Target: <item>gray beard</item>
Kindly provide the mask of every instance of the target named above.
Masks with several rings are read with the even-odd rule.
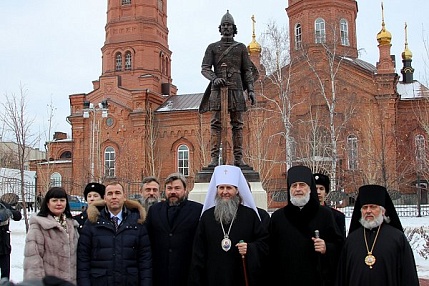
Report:
[[[360,220],[359,220],[361,224],[364,228],[371,229],[375,228],[379,226],[383,223],[384,219],[384,218],[381,212],[379,215],[380,216],[375,217],[375,219],[371,221],[366,221],[362,216]]]
[[[299,198],[291,195],[291,196],[290,200],[292,204],[298,207],[303,207],[309,202],[310,198],[310,193],[312,192],[308,192],[305,196],[301,198],[301,197]]]
[[[224,224],[229,224],[233,220],[238,209],[238,207],[240,203],[240,198],[237,196],[231,198],[231,199],[227,200],[223,200],[218,196],[216,196],[215,201],[215,207],[214,212],[215,220],[220,223],[221,222]]]
[[[157,198],[149,197],[144,200],[144,205],[147,211],[149,208],[149,207],[158,202],[160,201]]]

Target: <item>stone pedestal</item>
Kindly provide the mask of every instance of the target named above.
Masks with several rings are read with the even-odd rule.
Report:
[[[249,183],[251,187],[252,194],[254,198],[256,206],[265,210],[267,210],[267,196],[266,192],[263,188],[260,179],[259,173],[254,171],[252,167],[242,167],[241,169],[246,179]],[[200,172],[196,174],[196,178],[194,188],[190,191],[189,195],[189,199],[195,201],[199,202],[203,204],[206,196],[210,180],[212,176],[214,169],[209,167],[204,167]]]

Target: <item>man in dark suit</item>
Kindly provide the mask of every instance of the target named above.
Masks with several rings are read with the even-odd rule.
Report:
[[[330,207],[337,225],[344,238],[346,237],[345,214],[333,208],[326,204],[326,197],[329,192],[330,188],[330,181],[329,177],[323,174],[319,173],[315,173],[314,176],[316,184],[318,198],[321,205],[324,206]]]
[[[201,213],[202,209],[202,204],[187,199],[188,193],[186,186],[186,178],[180,173],[173,173],[168,176],[165,181],[165,192],[166,200],[152,205],[149,209],[146,222],[152,249],[153,275],[153,284],[158,286],[171,285],[183,286],[187,284],[194,237]]]

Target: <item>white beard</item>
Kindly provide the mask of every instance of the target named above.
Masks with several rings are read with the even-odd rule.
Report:
[[[359,221],[364,228],[371,229],[375,228],[379,226],[383,223],[384,219],[384,218],[381,212],[380,213],[380,214],[371,221],[369,221],[365,220],[362,216],[361,219]]]
[[[310,198],[310,192],[312,191],[310,191],[303,197],[296,197],[291,195],[291,196],[290,200],[292,204],[298,207],[303,207],[309,202]]]

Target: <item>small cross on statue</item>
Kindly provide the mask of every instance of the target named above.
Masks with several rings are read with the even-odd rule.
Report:
[[[228,171],[226,168],[224,171],[225,175],[227,175]]]

